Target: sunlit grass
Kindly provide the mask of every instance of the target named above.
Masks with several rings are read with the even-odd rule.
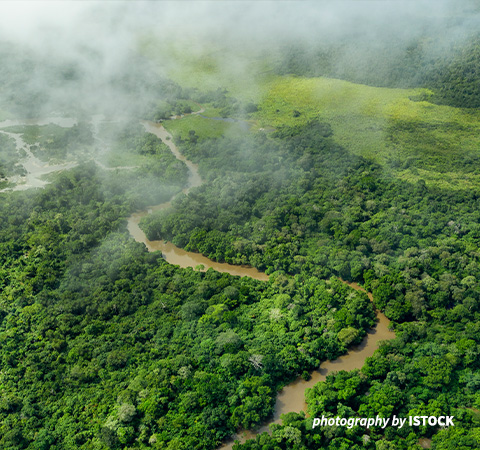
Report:
[[[216,108],[204,105],[203,106],[205,107],[205,111],[200,115],[203,116],[211,118],[221,117],[222,113],[220,108]]]
[[[334,133],[334,139],[353,153],[372,159],[386,166],[386,170],[412,182],[423,178],[428,184],[458,189],[478,185],[478,177],[466,163],[466,159],[480,154],[480,115],[478,111],[437,105],[424,101],[416,102],[409,99],[422,92],[418,89],[391,89],[366,86],[339,80],[320,78],[279,77],[265,85],[265,93],[258,110],[254,115],[259,127],[290,127],[303,124],[313,119],[317,119],[330,123]],[[416,173],[402,166],[410,158],[419,169]],[[392,161],[400,165],[397,169]]]
[[[468,168],[466,174],[464,164],[465,158],[480,154],[480,115],[478,111],[437,105],[424,101],[410,101],[423,91],[418,89],[394,89],[371,87],[334,79],[318,78],[276,77],[262,85],[263,97],[258,101],[259,111],[252,115],[255,130],[297,126],[318,119],[329,123],[332,127],[336,141],[353,153],[372,159],[385,166],[386,172],[413,183],[423,178],[428,185],[457,189],[468,189],[480,185],[480,175]],[[209,121],[200,117],[189,116],[179,121],[166,122],[166,126],[174,133],[180,133],[185,139],[190,129],[194,129],[199,137],[218,137],[232,126],[223,122]],[[410,160],[409,164],[418,167],[404,167]]]
[[[371,87],[334,79],[316,78],[279,77],[265,86],[265,94],[259,106],[260,111],[254,115],[262,126],[272,126],[276,128],[285,126],[289,127],[306,123],[315,118],[329,122],[333,127],[335,138],[338,142],[346,146],[353,152],[367,156],[372,156],[379,151],[384,143],[385,135],[385,126],[389,119],[388,110],[397,102],[417,93],[416,90],[387,89]],[[295,117],[294,111],[300,112],[299,116]]]
[[[105,167],[113,169],[122,167],[137,168],[135,167],[147,166],[151,161],[151,157],[146,156],[137,154],[130,151],[124,151],[114,150],[116,151],[108,152],[106,155],[98,157],[97,160],[102,163]]]
[[[212,45],[208,50],[196,48],[195,43],[179,42],[161,50],[179,64],[167,66],[166,73],[183,86],[196,88],[202,91],[224,87],[234,97],[242,101],[254,101],[260,110],[252,115],[252,130],[269,130],[302,125],[316,118],[329,123],[332,127],[335,141],[353,153],[372,159],[383,165],[389,174],[413,182],[424,179],[427,184],[456,189],[470,188],[478,185],[478,177],[475,160],[480,153],[480,113],[476,110],[437,105],[428,102],[411,100],[429,98],[431,92],[424,89],[395,89],[367,86],[336,79],[287,76],[276,76],[271,70],[271,58],[257,55],[222,53],[221,44]],[[177,122],[165,123],[168,129],[185,137],[190,129],[194,129],[199,137],[215,137],[225,132],[230,124],[205,122],[200,118],[189,117]],[[150,45],[147,54],[159,56],[158,46]],[[205,115],[215,117],[215,113],[206,111]]]
[[[412,183],[416,183],[422,179],[427,185],[436,187],[456,190],[471,189],[480,189],[480,175],[456,172],[443,172],[440,177],[438,172],[421,169],[409,169],[397,172],[397,177],[404,180]]]
[[[242,127],[237,123],[231,123],[213,119],[208,117],[217,117],[212,114],[207,117],[203,117],[199,115],[188,115],[176,120],[166,120],[163,124],[167,130],[175,136],[179,136],[183,139],[190,139],[189,131],[193,130],[200,140],[208,138],[216,138],[226,134],[231,134],[242,133]]]

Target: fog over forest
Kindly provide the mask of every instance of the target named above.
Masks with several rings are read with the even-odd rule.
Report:
[[[30,104],[29,116],[34,111],[40,115],[57,110],[79,108],[85,111],[99,109],[112,112],[129,110],[138,115],[141,107],[149,102],[150,90],[158,75],[167,77],[184,62],[175,57],[180,53],[187,59],[213,58],[219,70],[255,81],[255,74],[249,73],[248,59],[268,56],[272,63],[280,58],[286,47],[293,47],[307,59],[313,58],[318,51],[335,49],[335,59],[328,68],[333,75],[368,78],[368,71],[374,61],[384,58],[390,59],[382,71],[388,72],[394,59],[402,59],[407,51],[421,46],[418,56],[420,65],[433,58],[446,57],[479,29],[480,12],[477,3],[452,1],[391,2],[351,1],[329,2],[190,2],[186,8],[175,2],[51,2],[5,1],[0,4],[1,50],[8,64],[4,64],[0,75],[2,79],[2,103],[8,111],[8,103],[15,99],[12,109],[26,102]],[[145,50],[155,43],[156,61],[146,60]],[[397,80],[397,84],[408,84],[419,80]]]

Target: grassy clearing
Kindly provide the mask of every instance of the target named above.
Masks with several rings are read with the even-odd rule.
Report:
[[[199,139],[214,138],[227,134],[238,134],[244,132],[244,127],[237,123],[232,123],[196,115],[189,115],[179,119],[165,121],[163,124],[167,130],[175,136],[179,136],[183,139],[189,139],[190,135],[189,134],[190,130],[194,130]],[[211,117],[217,117],[212,115]]]
[[[128,167],[133,168],[145,166],[151,163],[151,158],[143,155],[139,155],[130,151],[126,151],[114,150],[116,151],[111,151],[101,157],[97,158],[104,166],[111,169]]]
[[[301,125],[315,118],[331,123],[336,141],[354,153],[373,159],[384,165],[389,172],[412,182],[423,178],[428,184],[457,189],[480,186],[480,176],[475,163],[480,156],[480,113],[474,110],[435,105],[424,101],[418,103],[408,98],[419,95],[420,90],[376,88],[333,79],[315,78],[279,77],[265,86],[265,94],[259,105],[259,111],[254,114],[258,128],[272,127],[277,128]]]
[[[178,42],[166,48],[151,41],[144,48],[146,54],[161,61],[177,61],[165,66],[166,74],[184,86],[194,87],[204,91],[221,87],[227,89],[232,96],[242,101],[252,101],[258,104],[259,111],[253,114],[253,130],[269,130],[300,125],[316,118],[331,124],[336,141],[353,153],[375,160],[384,166],[386,173],[414,182],[424,178],[427,184],[456,189],[480,187],[480,165],[477,161],[480,156],[480,113],[475,110],[436,105],[425,101],[414,101],[410,99],[428,99],[432,92],[420,89],[395,89],[371,87],[335,79],[283,76],[272,75],[269,56],[222,51],[218,44],[212,44],[208,51],[197,48],[195,43]],[[181,121],[167,123],[166,127],[185,136],[189,129],[195,129],[199,137],[217,136],[226,130],[226,125],[219,123],[204,124],[197,118],[186,118]]]
[[[423,101],[413,101],[409,98],[418,97],[422,90],[377,88],[334,79],[318,78],[274,77],[262,86],[263,96],[259,101],[259,112],[252,114],[254,130],[290,127],[304,124],[315,118],[331,124],[336,141],[354,153],[375,160],[385,167],[386,173],[414,183],[423,178],[428,185],[454,189],[468,189],[480,187],[480,172],[477,168],[476,159],[480,157],[480,113],[475,110],[436,105]],[[194,129],[200,138],[218,136],[232,129],[231,124],[188,115],[183,120],[166,122],[166,127],[174,133],[180,133],[183,138],[187,137],[189,129]],[[215,112],[206,110],[209,116],[215,116]],[[232,95],[236,96],[236,92],[232,89]]]
[[[261,127],[272,126],[276,128],[285,126],[289,127],[303,124],[315,118],[319,118],[330,123],[334,130],[336,140],[358,154],[371,157],[376,155],[384,144],[385,136],[385,128],[389,119],[390,110],[396,103],[418,92],[414,90],[407,90],[376,88],[333,79],[317,78],[279,77],[272,82],[265,86],[265,94],[259,106],[260,111],[254,115]],[[301,112],[299,116],[295,117],[295,111]]]
[[[221,117],[221,109],[219,108],[211,107],[207,105],[201,105],[204,106],[205,110],[201,115],[207,117],[212,118]]]
[[[422,179],[427,185],[439,188],[446,189],[460,190],[467,189],[476,189],[480,188],[480,175],[476,174],[468,174],[457,172],[446,172],[439,174],[438,172],[421,169],[410,169],[397,172],[396,177],[415,184]]]

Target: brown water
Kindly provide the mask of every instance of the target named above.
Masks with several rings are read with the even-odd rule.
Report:
[[[223,263],[217,263],[198,253],[188,252],[176,246],[170,242],[159,240],[150,241],[146,237],[144,233],[138,225],[141,219],[151,211],[160,209],[169,206],[169,202],[145,212],[137,213],[129,217],[127,226],[130,233],[136,241],[144,243],[149,251],[161,251],[165,260],[172,264],[178,265],[184,268],[189,267],[196,268],[200,265],[204,266],[200,270],[205,271],[211,267],[219,272],[226,272],[233,275],[246,276],[263,281],[268,281],[268,275],[259,271],[254,267],[240,266]]]
[[[305,381],[301,377],[283,388],[276,400],[273,418],[256,431],[244,431],[222,446],[219,450],[227,450],[232,449],[234,439],[243,442],[247,439],[253,438],[258,434],[269,430],[269,424],[281,422],[280,415],[290,412],[307,411],[304,395],[307,388],[311,388],[317,383],[325,380],[327,375],[333,371],[358,369],[362,367],[366,358],[372,356],[380,341],[394,338],[395,334],[388,329],[389,321],[381,312],[377,311],[377,324],[375,328],[370,330],[360,345],[351,348],[348,353],[332,361],[327,361],[321,364],[318,370],[312,372],[310,381]],[[268,276],[254,268],[214,262],[200,254],[186,251],[177,247],[171,243],[161,240],[149,241],[139,226],[141,218],[157,210],[168,208],[171,202],[166,202],[138,213],[132,214],[128,219],[128,229],[130,233],[137,241],[145,244],[149,251],[161,251],[164,257],[168,262],[184,267],[196,267],[203,266],[202,270],[212,268],[220,272],[226,272],[234,275],[247,276],[264,281],[268,281]],[[31,153],[30,148],[21,138],[20,134],[1,132],[15,139],[17,148],[25,150],[27,157],[23,164],[28,174],[22,183],[12,189],[26,189],[32,187],[42,187],[47,183],[39,178],[43,175],[51,172],[73,167],[75,162],[58,165],[49,165],[43,163]],[[161,124],[144,121],[143,125],[147,131],[153,133],[163,141],[177,158],[185,163],[189,170],[189,178],[188,187],[182,191],[188,195],[189,189],[202,185],[202,180],[198,171],[198,166],[185,158],[174,144],[172,137]],[[15,125],[42,125],[48,123],[54,123],[61,126],[70,127],[76,123],[75,119],[49,118],[50,119],[25,121],[9,120],[0,122],[0,128]],[[350,283],[342,281],[357,290],[365,291],[362,287],[355,283]],[[426,439],[420,444],[425,448],[429,448],[430,441]],[[191,114],[201,114],[203,109]],[[370,300],[372,300],[372,294],[368,293]]]
[[[163,141],[169,148],[176,158],[185,163],[189,171],[189,175],[188,186],[183,192],[187,195],[191,188],[200,186],[203,183],[198,171],[198,166],[187,159],[182,155],[176,146],[173,141],[172,135],[159,123],[155,123],[147,121],[143,121],[142,123],[147,131],[155,135]]]
[[[372,356],[374,352],[378,347],[378,343],[383,340],[393,339],[395,336],[394,332],[389,330],[388,327],[390,322],[383,313],[376,311],[377,317],[377,323],[374,329],[371,329],[359,345],[351,347],[348,353],[332,361],[327,361],[321,364],[319,370],[313,372],[310,380],[306,381],[300,377],[292,383],[285,387],[279,395],[277,399],[274,416],[274,422],[279,422],[281,414],[291,411],[299,412],[306,411],[307,406],[302,395],[297,395],[309,388],[313,387],[317,383],[325,380],[328,373],[334,371],[360,369],[363,365],[366,358]],[[365,290],[355,283],[344,282],[355,289],[363,291]],[[372,300],[372,294],[368,293],[370,300]]]
[[[324,380],[329,373],[334,371],[360,369],[364,364],[366,358],[372,356],[381,341],[395,338],[395,333],[388,329],[389,321],[382,312],[376,311],[377,323],[374,329],[370,330],[360,345],[351,347],[348,353],[332,361],[327,361],[321,364],[319,368],[311,374],[311,379],[307,381],[300,377],[296,380],[283,388],[277,397],[273,418],[256,431],[244,431],[220,447],[219,450],[231,450],[235,440],[243,441],[253,438],[258,434],[269,430],[269,424],[281,422],[280,416],[285,413],[307,411],[307,406],[305,402],[305,390]],[[234,266],[229,264],[214,262],[200,254],[186,251],[179,248],[169,242],[159,240],[149,241],[138,225],[142,217],[156,210],[164,209],[170,207],[170,202],[166,202],[139,213],[133,214],[128,220],[128,230],[136,240],[145,244],[149,251],[160,250],[168,262],[184,267],[196,267],[203,264],[204,269],[212,268],[220,272],[227,272],[233,275],[248,276],[261,280],[268,280],[268,276],[251,267]],[[143,122],[146,130],[154,134],[167,144],[174,155],[185,163],[189,170],[189,185],[183,192],[187,194],[191,188],[203,184],[196,165],[190,162],[181,154],[173,142],[172,137],[162,125],[150,122]],[[356,283],[342,281],[358,291],[366,291]],[[373,301],[372,294],[368,293],[369,298]]]
[[[432,446],[432,440],[428,438],[420,438],[418,442],[418,443],[422,448],[426,449],[430,449]]]
[[[235,439],[242,443],[249,439],[254,439],[258,433],[269,432],[269,425],[276,423],[281,423],[281,415],[290,412],[294,412],[307,411],[307,405],[305,401],[305,390],[312,387],[319,382],[324,381],[329,373],[344,370],[348,371],[361,368],[364,364],[366,358],[372,356],[377,348],[380,341],[392,339],[395,337],[395,333],[387,328],[390,322],[382,312],[376,310],[377,323],[374,329],[369,330],[368,334],[358,346],[351,347],[348,353],[332,361],[326,361],[321,364],[318,370],[311,373],[311,379],[307,381],[300,377],[291,383],[284,387],[277,397],[273,418],[254,431],[246,430],[236,435],[230,440],[219,448],[219,450],[232,450]],[[363,288],[356,283],[342,281],[357,290],[365,292]],[[368,293],[370,300],[372,300],[372,294]]]
[[[226,272],[234,275],[245,276],[264,281],[268,281],[268,275],[259,271],[255,268],[246,266],[240,266],[215,262],[198,253],[188,252],[180,248],[169,242],[162,240],[157,240],[151,241],[147,239],[144,232],[140,229],[139,225],[140,219],[153,212],[170,207],[170,202],[166,202],[138,213],[132,214],[127,221],[127,228],[134,239],[145,244],[149,251],[161,251],[164,257],[169,263],[181,266],[182,268],[189,267],[195,268],[202,266],[201,270],[206,270],[212,268],[220,272]],[[162,140],[170,149],[176,158],[184,162],[187,166],[189,170],[189,174],[188,187],[182,191],[187,195],[191,188],[199,186],[203,183],[198,171],[198,166],[185,158],[180,152],[174,143],[171,135],[161,124],[144,121],[143,124],[147,131],[154,134]]]

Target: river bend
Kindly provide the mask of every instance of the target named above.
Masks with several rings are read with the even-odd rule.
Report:
[[[269,430],[269,424],[281,422],[281,415],[290,412],[298,412],[308,410],[305,401],[305,389],[313,387],[317,383],[325,380],[327,375],[331,372],[343,370],[349,371],[362,368],[366,358],[372,356],[380,341],[392,339],[396,336],[393,331],[389,330],[389,321],[383,313],[376,311],[377,319],[377,324],[375,328],[370,330],[360,345],[351,347],[348,353],[334,360],[323,362],[318,369],[311,374],[311,379],[307,381],[300,377],[282,389],[277,398],[272,419],[255,431],[244,431],[238,434],[219,448],[219,450],[231,450],[235,440],[243,441],[253,438],[258,434]],[[128,219],[128,230],[135,240],[144,243],[149,251],[161,251],[164,257],[168,262],[184,268],[203,266],[203,270],[212,268],[220,272],[226,272],[233,275],[248,276],[265,282],[269,276],[252,267],[239,266],[215,262],[198,253],[188,252],[167,241],[159,240],[149,241],[139,226],[140,219],[157,210],[168,208],[171,202],[166,202],[138,213],[132,214]],[[188,187],[183,191],[186,195],[191,188],[202,185],[202,180],[198,172],[198,166],[185,158],[174,144],[172,136],[161,124],[150,122],[143,122],[146,131],[153,133],[163,141],[177,158],[185,163],[189,170],[189,180]],[[341,280],[356,290],[365,291],[362,287],[355,283],[351,283]],[[369,299],[373,301],[372,294],[368,293]]]

